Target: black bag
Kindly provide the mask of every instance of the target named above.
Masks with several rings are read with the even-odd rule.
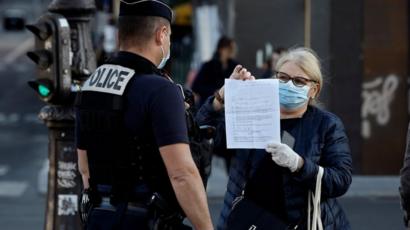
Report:
[[[189,105],[186,109],[185,114],[186,118],[186,122],[188,130],[189,142],[190,150],[194,161],[198,169],[202,179],[205,188],[206,188],[208,179],[211,173],[211,168],[213,148],[214,147],[212,139],[214,138],[215,134],[215,127],[211,126],[199,126],[195,119],[196,110],[194,102],[194,97],[191,91],[185,89],[180,85],[178,85],[180,88],[184,98],[185,103]]]
[[[245,192],[247,184],[245,183],[242,189],[242,194],[235,199],[232,204],[232,208],[226,222],[227,230],[281,230],[298,229],[298,225],[295,225],[287,223],[273,213],[261,207],[251,200],[245,196]],[[250,173],[250,154],[246,162],[248,163],[244,166],[244,171],[248,182],[251,178]]]
[[[238,201],[234,205],[228,217],[227,222],[227,230],[276,230],[297,229],[297,226],[293,228],[272,213],[259,206],[252,201],[244,197],[240,197]]]

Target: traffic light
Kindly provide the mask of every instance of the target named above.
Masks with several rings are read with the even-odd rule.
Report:
[[[25,26],[35,35],[35,50],[27,53],[27,56],[37,64],[38,70],[38,75],[36,80],[29,81],[29,86],[33,88],[38,94],[40,99],[48,103],[61,105],[70,103],[72,99],[71,86],[71,59],[70,30],[68,22],[62,15],[53,13],[47,13],[40,17],[35,24]]]

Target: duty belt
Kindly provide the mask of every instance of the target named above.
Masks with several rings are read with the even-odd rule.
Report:
[[[135,186],[132,192],[136,195],[140,195],[142,196],[148,194],[150,191],[147,185],[143,184],[142,184]],[[99,194],[100,193],[102,195],[108,195],[112,194],[112,186],[110,185],[101,184],[97,184],[96,188]]]
[[[100,210],[116,212],[118,210],[118,206],[114,206],[111,201],[111,199],[110,197],[102,196],[101,199],[101,203],[96,205],[94,208],[96,210]],[[126,205],[126,210],[130,212],[148,212],[148,207],[146,203],[147,202],[127,202]]]

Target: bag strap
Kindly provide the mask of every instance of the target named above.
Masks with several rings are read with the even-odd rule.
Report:
[[[240,201],[244,199],[245,195],[245,192],[248,181],[251,179],[251,172],[250,172],[252,167],[251,160],[252,154],[252,150],[248,150],[250,151],[248,157],[247,155],[244,167],[244,172],[245,182],[242,184],[241,193],[235,197],[234,198],[232,202],[232,205],[231,210],[233,210]]]
[[[247,184],[252,177],[251,175],[252,167],[252,160],[251,162],[252,155],[254,150],[249,150],[249,155],[247,156],[244,169],[245,173],[245,178],[246,180],[244,184],[243,183],[242,194],[243,196],[245,193],[246,188]]]
[[[323,230],[323,225],[321,219],[320,201],[321,197],[321,187],[324,171],[323,167],[319,166],[318,175],[317,173],[315,192],[309,191],[308,196],[308,230]],[[313,215],[311,219],[311,213],[313,207]]]

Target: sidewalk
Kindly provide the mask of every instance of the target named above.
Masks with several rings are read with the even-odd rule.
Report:
[[[364,176],[354,175],[351,186],[348,192],[343,197],[370,197],[368,196],[375,197],[398,197],[399,195],[398,189],[400,182],[399,176]]]
[[[370,176],[354,175],[353,178],[352,183],[347,193],[342,197],[350,197],[348,198],[357,197],[398,197],[399,195],[398,191],[399,183],[399,176]],[[225,192],[228,181],[228,177],[225,171],[224,162],[219,158],[214,158],[213,161],[212,174],[208,182],[207,192],[209,198],[219,198],[223,197]]]

